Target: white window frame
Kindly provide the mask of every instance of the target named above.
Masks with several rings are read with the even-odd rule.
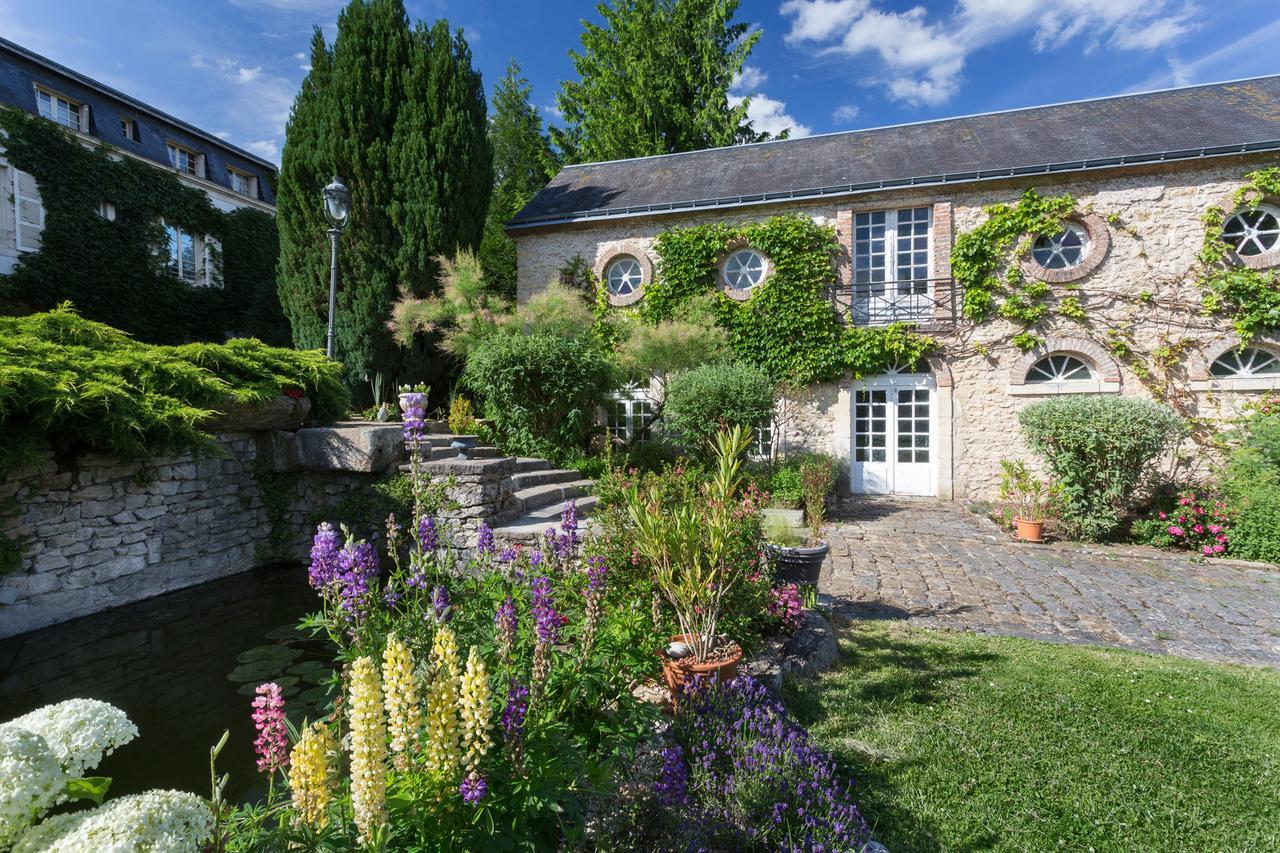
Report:
[[[137,142],[139,141],[138,125],[135,119],[121,116],[119,119],[122,136],[128,141]]]
[[[60,94],[54,90],[35,83],[35,94],[37,114],[60,125],[78,133],[87,133],[89,124],[87,105]],[[75,115],[75,124],[62,121],[59,117],[59,109],[61,105],[65,105],[68,118]],[[49,107],[46,113],[42,97],[49,101]]]
[[[204,177],[204,156],[180,144],[170,141],[166,143],[170,165],[180,174],[184,174],[199,178]],[[184,168],[181,164],[181,154],[186,154],[190,168]]]
[[[254,176],[233,167],[228,167],[226,171],[228,176],[228,183],[233,192],[252,198],[257,198],[257,178]],[[237,179],[242,183],[243,188],[237,186]]]
[[[650,437],[650,428],[655,416],[655,402],[647,389],[632,386],[612,394],[605,415],[605,428],[611,437],[629,443],[638,439],[643,440]]]
[[[855,325],[884,325],[897,321],[927,322],[933,318],[934,300],[930,292],[935,240],[932,205],[922,205],[853,212],[852,217],[850,243],[853,321]],[[902,212],[915,213],[925,211],[925,257],[922,264],[914,261],[910,264],[912,272],[923,271],[923,277],[903,278],[903,269],[899,263],[899,219]],[[873,233],[878,224],[873,221],[878,214],[885,218],[882,252],[868,251],[874,244]],[[859,231],[863,228],[869,229],[866,240],[859,240]],[[868,258],[867,267],[860,269],[859,260]],[[913,253],[919,250],[912,246],[907,251]],[[882,272],[882,278],[876,280],[875,275]],[[875,264],[877,258],[882,262],[878,268]],[[860,252],[860,243],[867,247]]]
[[[748,456],[753,459],[760,460],[768,460],[774,458],[777,435],[777,424],[776,419],[771,418],[766,421],[753,425],[751,443],[748,448]]]
[[[38,251],[42,244],[41,238],[45,225],[45,211],[38,186],[33,175],[13,167],[13,178],[12,195],[14,208],[15,244],[18,252]],[[24,219],[23,214],[24,201],[29,214],[33,211],[37,220]],[[28,180],[28,191],[23,189],[24,177]]]
[[[181,227],[161,222],[166,234],[165,253],[163,258],[166,268],[179,279],[195,287],[220,286],[220,281],[214,270],[213,253],[220,249],[218,242],[207,235],[197,235]],[[181,246],[183,236],[191,237],[193,263],[189,276],[181,260]]]

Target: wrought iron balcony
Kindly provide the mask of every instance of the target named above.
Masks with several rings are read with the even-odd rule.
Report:
[[[923,327],[952,328],[957,322],[960,310],[958,289],[953,278],[917,279],[877,282],[856,282],[852,285],[835,285],[828,288],[828,295],[841,317],[855,325],[874,326],[901,322],[918,324]]]

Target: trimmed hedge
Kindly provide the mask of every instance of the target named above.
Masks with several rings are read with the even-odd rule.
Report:
[[[189,344],[177,347],[142,344],[118,329],[82,318],[68,303],[46,313],[0,318],[0,469],[0,475],[24,461],[36,461],[49,451],[67,459],[92,450],[127,457],[203,448],[213,439],[201,426],[228,403],[267,403],[288,388],[300,389],[313,401],[312,418],[322,422],[344,415],[349,403],[340,365],[319,353],[273,348],[253,339],[236,339],[223,344]]]
[[[663,423],[688,447],[703,446],[723,426],[745,425],[753,427],[773,418],[775,408],[774,385],[762,369],[746,363],[710,364],[677,373],[668,381],[663,406]]]

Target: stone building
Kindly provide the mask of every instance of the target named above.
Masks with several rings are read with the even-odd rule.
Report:
[[[213,135],[10,41],[0,37],[0,109],[11,108],[42,116],[66,128],[88,147],[108,145],[113,156],[133,159],[177,174],[182,183],[205,193],[214,207],[226,213],[247,206],[274,215],[276,166]],[[14,167],[4,156],[4,144],[0,137],[0,275],[11,273],[24,254],[39,250],[46,216],[40,189],[33,176]],[[168,264],[175,276],[195,286],[215,286],[221,281],[215,266],[219,253],[216,240],[205,234],[191,233],[179,223],[165,223],[168,240]],[[101,201],[98,209],[102,217],[114,220],[116,212],[110,203]]]
[[[591,268],[611,305],[636,304],[664,271],[654,240],[664,230],[711,222],[744,223],[789,213],[832,224],[837,242],[827,295],[844,323],[870,326],[906,321],[937,340],[927,365],[900,365],[890,372],[817,384],[785,401],[771,438],[775,451],[819,450],[847,460],[844,486],[854,492],[990,497],[997,487],[1001,457],[1030,457],[1019,441],[1017,413],[1027,402],[1058,394],[1125,394],[1164,398],[1189,417],[1221,418],[1280,384],[1280,338],[1258,336],[1242,351],[1229,315],[1206,315],[1198,270],[1208,211],[1222,208],[1221,235],[1232,249],[1228,262],[1259,270],[1280,265],[1280,198],[1234,198],[1254,171],[1280,164],[1280,76],[781,141],[564,168],[507,226],[517,245],[521,301],[577,266]],[[965,319],[963,293],[952,275],[952,244],[987,219],[986,205],[1016,203],[1029,187],[1044,197],[1069,194],[1077,201],[1057,233],[1022,236],[997,274],[1019,269],[1025,282],[1046,282],[1049,313],[1029,329],[998,315],[976,323]],[[725,245],[717,283],[725,298],[748,300],[770,285],[771,259],[751,245]],[[618,417],[640,419],[648,407],[623,400]]]

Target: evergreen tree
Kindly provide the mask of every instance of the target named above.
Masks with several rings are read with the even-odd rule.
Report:
[[[375,374],[400,382],[435,379],[422,351],[407,353],[396,346],[386,325],[400,288],[423,297],[435,286],[430,258],[479,245],[483,232],[491,176],[483,87],[461,32],[452,37],[445,21],[411,30],[402,0],[355,0],[340,13],[335,43],[327,45],[318,29],[312,39],[311,68],[296,99],[287,128],[277,198],[281,245],[278,287],[298,347],[323,347],[327,314],[329,251],[320,190],[337,174],[352,191],[352,216],[342,236],[339,254],[340,286],[335,324],[337,357],[344,363],[352,386]]]
[[[494,183],[480,256],[487,284],[496,293],[510,299],[516,297],[516,245],[504,232],[503,227],[554,175],[559,166],[536,109],[530,103],[531,86],[522,75],[518,62],[512,59],[493,93],[493,112],[489,119],[488,137],[493,153]]]
[[[740,0],[617,0],[597,7],[605,21],[604,27],[583,21],[582,52],[570,51],[579,79],[563,83],[557,99],[567,128],[551,130],[557,146],[570,162],[591,162],[677,152],[766,140],[769,134],[755,132],[746,116],[749,98],[731,104],[729,88],[762,33],[750,32],[746,23],[732,23]]]

